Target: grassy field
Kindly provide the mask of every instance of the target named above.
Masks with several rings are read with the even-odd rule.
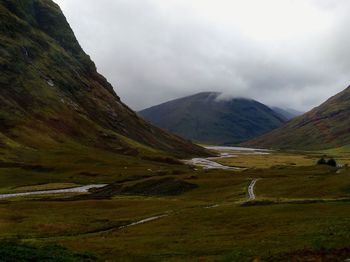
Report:
[[[36,150],[24,150],[12,151],[10,155],[4,155],[8,151],[2,152],[0,147],[0,193],[9,193],[21,191],[21,187],[40,187],[48,189],[52,189],[52,184],[56,184],[56,188],[60,188],[60,184],[65,184],[70,183],[76,185],[103,183],[114,183],[119,181],[136,180],[142,178],[175,173],[181,173],[190,169],[177,161],[168,165],[169,159],[174,160],[166,156],[161,157],[157,151],[152,155],[149,151],[147,159],[142,153],[139,157],[117,154],[102,150],[84,147],[80,145],[75,145],[70,148],[34,151]]]
[[[258,154],[254,155],[240,154],[236,154],[236,157],[226,158],[221,159],[216,161],[224,165],[236,167],[249,168],[269,168],[275,166],[311,166],[316,164],[318,158],[316,156],[308,154],[293,153],[286,153],[277,152],[270,154]]]
[[[25,253],[50,254],[56,252],[52,247],[64,248],[67,259],[49,261],[73,261],[76,256],[82,261],[268,261],[343,261],[350,257],[350,170],[315,165],[316,156],[304,154],[276,153],[269,155],[241,155],[235,160],[252,164],[244,171],[222,170],[197,170],[181,164],[168,164],[155,161],[125,157],[115,159],[115,155],[101,154],[82,151],[79,156],[53,152],[46,156],[33,157],[32,168],[18,167],[0,167],[0,192],[10,192],[68,187],[92,183],[106,183],[112,185],[107,189],[97,190],[87,195],[57,195],[14,198],[0,201],[0,252],[7,252],[9,258],[14,252],[4,241],[10,241]],[[254,190],[257,197],[256,201],[248,201],[247,187],[254,178],[259,178]],[[136,223],[149,218],[145,223]]]

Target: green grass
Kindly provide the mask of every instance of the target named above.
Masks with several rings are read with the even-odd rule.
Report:
[[[127,180],[133,180],[160,175],[168,175],[174,172],[182,173],[190,170],[187,166],[180,164],[169,164],[158,161],[159,153],[153,154],[148,154],[149,161],[142,155],[137,157],[133,156],[126,156],[99,149],[95,149],[74,144],[70,147],[47,150],[25,150],[11,151],[11,155],[6,155],[0,163],[0,192],[4,193],[8,192],[15,191],[17,187],[28,186],[35,186],[44,184],[59,183],[71,183],[80,185],[98,183],[110,183]]]
[[[344,168],[337,173],[337,169],[326,166],[318,166],[301,167],[277,167],[269,169],[249,170],[245,171],[246,174],[257,178],[261,178],[257,183],[256,191],[259,198],[290,199],[301,199],[305,198],[310,199],[325,199],[346,198],[350,197],[350,170]]]
[[[223,158],[216,161],[221,164],[229,166],[239,167],[246,168],[268,168],[276,166],[312,166],[317,162],[318,158],[312,155],[308,154],[292,153],[279,152],[275,152],[271,154],[261,155],[255,155],[235,154],[235,157],[229,158]]]
[[[195,184],[197,188],[177,196],[146,197],[139,195],[116,195],[110,199],[64,200],[59,196],[14,199],[0,202],[0,231],[0,239],[19,239],[31,245],[59,244],[75,252],[94,252],[100,261],[110,260],[135,261],[195,261],[202,259],[209,261],[250,261],[255,258],[265,261],[274,261],[273,258],[283,257],[290,253],[299,258],[305,254],[300,250],[309,249],[313,259],[324,254],[319,251],[326,248],[331,256],[340,257],[336,250],[347,247],[350,240],[349,220],[350,207],[346,201],[320,202],[301,201],[307,199],[333,199],[350,198],[350,178],[348,172],[337,174],[333,168],[315,166],[303,167],[292,166],[258,169],[250,169],[242,172],[226,171],[195,171],[183,166],[168,166],[168,176]],[[270,200],[263,205],[242,205],[247,199],[247,188],[252,178],[263,178],[257,182],[255,190],[258,201]],[[121,226],[150,217],[164,214],[169,215],[160,219],[132,227],[120,229]],[[121,185],[131,185],[148,179],[136,176],[133,181],[124,181]],[[182,173],[173,176],[170,171],[172,169],[182,169]],[[109,179],[98,178],[101,182]],[[146,163],[141,160],[141,166]]]
[[[0,242],[0,257],[2,262],[11,262],[15,261],[17,262],[36,261],[59,262],[64,262],[87,261],[95,261],[97,257],[92,254],[88,253],[81,253],[73,252],[67,249],[57,245],[48,246],[40,247],[35,247],[14,242]]]
[[[69,148],[43,151],[12,151],[13,162],[18,164],[20,158],[25,162],[23,166],[0,168],[0,192],[9,192],[47,188],[58,188],[73,184],[105,183],[114,185],[116,190],[106,191],[99,194],[92,193],[88,196],[62,195],[30,196],[0,201],[0,241],[15,239],[33,247],[60,245],[75,253],[94,253],[99,261],[165,261],[251,261],[255,259],[262,261],[280,261],[289,256],[296,259],[315,261],[319,258],[332,259],[343,259],[350,242],[349,224],[350,170],[343,168],[339,174],[336,169],[326,166],[311,165],[317,154],[299,153],[290,154],[277,152],[265,157],[265,166],[258,156],[239,156],[246,161],[251,160],[254,167],[259,160],[259,168],[250,168],[243,171],[225,170],[199,170],[171,161],[166,161],[156,153],[147,158],[118,155],[98,149],[89,150],[73,145]],[[173,195],[168,183],[159,189],[148,181],[165,181],[182,181],[196,186],[179,195]],[[254,178],[260,178],[255,187],[256,201],[248,203],[247,187]],[[125,228],[121,227],[147,218],[164,214],[168,216],[147,223]],[[157,189],[161,194],[148,194],[150,184]],[[118,191],[118,187],[131,188],[136,185],[138,190]],[[289,165],[291,156],[297,165]],[[310,161],[308,166],[301,166],[306,161]],[[276,165],[276,161],[283,162]]]
[[[44,202],[42,207],[34,202],[25,203],[46,217],[27,212],[29,208],[23,210],[27,217],[22,219],[21,223],[12,218],[13,227],[17,227],[17,236],[28,239],[29,243],[59,243],[80,252],[89,251],[95,251],[102,260],[118,257],[127,261],[132,261],[137,259],[154,261],[169,260],[195,260],[201,257],[210,260],[220,260],[230,256],[234,253],[241,258],[266,258],[270,256],[301,249],[305,247],[316,250],[322,247],[333,248],[343,247],[350,241],[350,237],[348,229],[349,221],[348,215],[350,211],[348,203],[321,203],[315,204],[241,207],[233,204],[211,209],[207,209],[197,206],[185,206],[189,203],[168,203],[168,201],[153,199],[149,200],[141,199],[116,199],[112,201],[63,203],[66,205]],[[172,209],[177,210],[168,217],[146,224],[124,229],[117,229],[121,225]],[[13,211],[23,206],[17,202],[7,211]],[[115,228],[105,233],[97,233],[111,228]],[[75,214],[78,209],[80,214]]]

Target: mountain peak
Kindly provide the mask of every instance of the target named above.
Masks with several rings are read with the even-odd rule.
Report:
[[[284,123],[284,119],[268,107],[256,101],[243,98],[220,98],[221,93],[217,92],[203,92],[189,96],[173,100],[141,111],[139,114],[149,121],[158,126],[181,136],[200,142],[212,144],[234,144],[251,138],[270,131],[278,127]]]
[[[208,99],[214,102],[229,101],[238,100],[242,100],[258,102],[254,100],[249,98],[233,96],[234,95],[223,93],[224,92],[209,91],[205,91],[207,92],[202,92],[192,95],[180,98],[179,99],[189,98],[192,99],[194,98],[199,99]]]

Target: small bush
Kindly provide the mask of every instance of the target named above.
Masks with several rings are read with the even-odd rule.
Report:
[[[327,160],[326,159],[322,157],[322,158],[317,161],[317,165],[326,165],[334,167],[337,167],[337,163],[335,159],[331,158]]]
[[[327,163],[327,161],[323,158],[322,158],[318,160],[317,165],[326,165]]]
[[[335,167],[337,166],[337,162],[332,158],[327,161],[327,165]]]

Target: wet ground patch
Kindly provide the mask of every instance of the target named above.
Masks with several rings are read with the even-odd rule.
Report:
[[[95,255],[88,253],[80,253],[74,252],[63,247],[56,245],[41,247],[36,247],[19,243],[13,242],[0,242],[0,260],[4,262],[10,262],[14,261],[18,262],[41,261],[60,262],[64,262],[84,261],[86,262],[95,261],[98,259]]]
[[[294,262],[302,262],[306,261],[311,262],[320,262],[318,261],[326,262],[343,261],[347,261],[350,257],[350,247],[347,247],[339,249],[323,249],[315,250],[305,249],[279,255],[270,257],[265,260],[271,262],[293,261]]]

